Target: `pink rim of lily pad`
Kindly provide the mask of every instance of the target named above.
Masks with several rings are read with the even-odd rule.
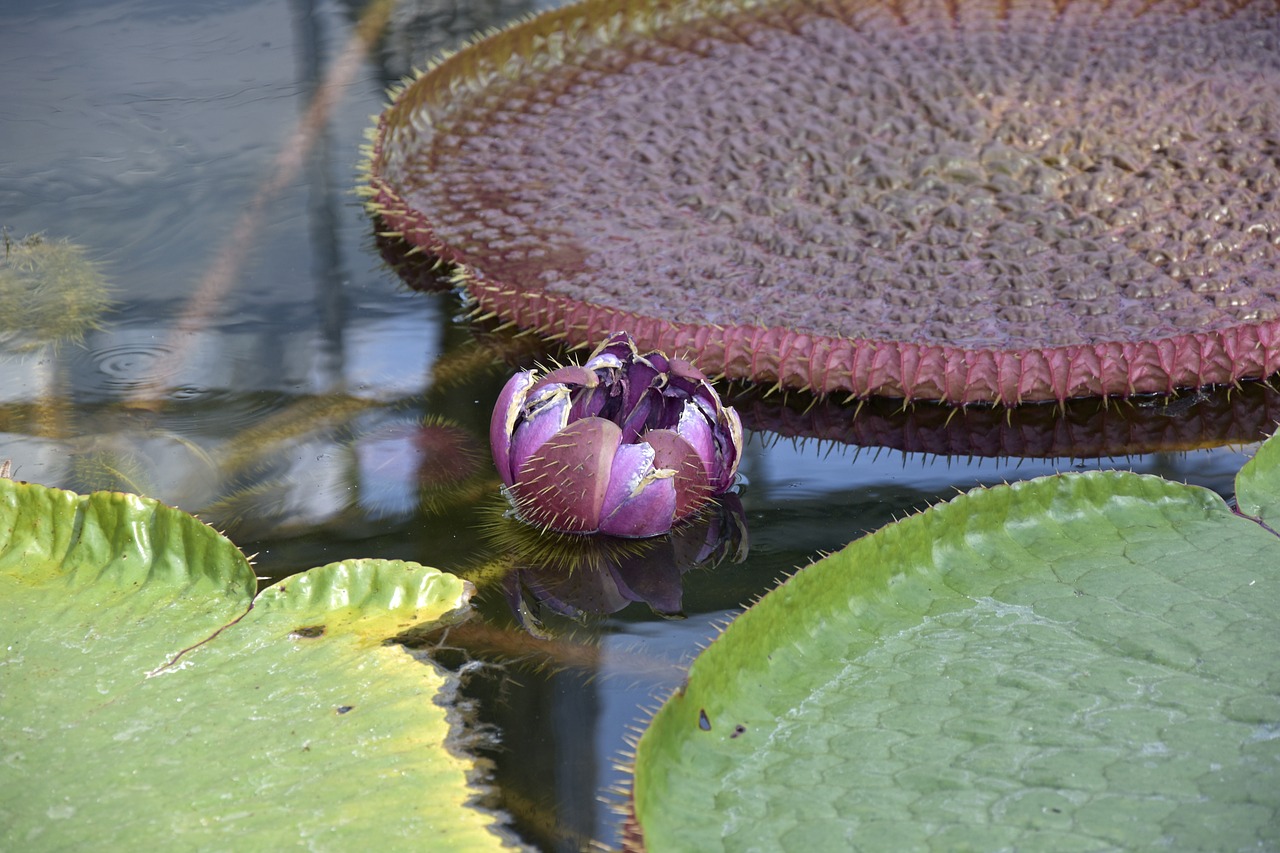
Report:
[[[1145,210],[1129,184],[1107,209],[1108,186],[1088,183],[1090,171],[1108,167],[1089,160],[1088,139],[1074,139],[1075,149],[1037,152],[1031,170],[1049,168],[1048,180],[1079,180],[1075,199],[1102,194],[1096,222],[1064,240],[1133,254],[1182,289],[1140,302],[1120,284],[1111,306],[1123,306],[1127,318],[1109,324],[1106,303],[1089,303],[1092,281],[1069,280],[1066,291],[1085,311],[1070,321],[1083,329],[1122,326],[1123,335],[1096,335],[1063,345],[1035,345],[1038,292],[1015,296],[1001,316],[1030,318],[1017,329],[1018,345],[999,345],[1008,329],[970,334],[963,321],[1001,298],[976,286],[967,303],[951,305],[899,336],[831,334],[793,323],[707,319],[715,311],[691,309],[676,318],[631,308],[625,298],[586,299],[587,290],[542,285],[557,267],[579,273],[594,261],[549,245],[550,257],[522,277],[508,257],[486,258],[483,237],[529,236],[482,223],[459,239],[454,219],[482,206],[466,198],[443,216],[422,210],[430,193],[452,199],[447,173],[430,174],[430,165],[466,131],[472,102],[490,106],[523,74],[549,73],[555,50],[592,58],[592,81],[631,69],[630,61],[610,66],[609,46],[636,36],[626,28],[647,19],[673,63],[721,49],[720,34],[747,20],[767,35],[790,32],[818,38],[785,15],[799,11],[825,28],[836,19],[808,4],[771,2],[715,20],[692,46],[671,36],[712,19],[693,8],[639,3],[620,13],[610,4],[590,0],[522,23],[455,54],[399,91],[379,121],[370,151],[368,206],[392,234],[457,266],[455,279],[477,304],[476,316],[493,316],[556,340],[585,347],[622,328],[643,348],[690,355],[705,373],[781,388],[963,404],[981,402],[1002,404],[1155,393],[1269,376],[1280,368],[1280,113],[1271,84],[1280,87],[1280,62],[1268,58],[1280,40],[1280,6],[1266,0],[1178,5],[1168,2],[1099,5],[1088,1],[936,4],[850,4],[840,11],[859,38],[911,32],[918,43],[947,43],[950,33],[990,35],[1010,21],[1045,32],[1070,26],[1106,30],[1125,16],[1162,32],[1194,12],[1202,15],[1168,40],[1174,47],[1207,20],[1237,23],[1253,50],[1236,51],[1262,68],[1262,102],[1247,90],[1230,132],[1255,134],[1241,143],[1260,157],[1230,151],[1195,174],[1221,182],[1222,212],[1237,200],[1246,219],[1229,222],[1225,233],[1203,199],[1151,176],[1152,192],[1167,190],[1189,207],[1173,216],[1188,252],[1160,241],[1168,222],[1157,221],[1154,242],[1142,233],[1143,215],[1159,221],[1162,211]],[[1217,57],[1196,85],[1210,101],[1216,84],[1237,96],[1240,68],[1223,71]],[[913,186],[928,185],[929,172],[954,168],[956,182],[991,178],[991,171],[969,179],[963,151],[951,162],[925,163]],[[1172,139],[1162,156],[1203,163],[1206,153]],[[1171,304],[1188,321],[1143,323]],[[538,217],[538,207],[523,196],[502,209]],[[959,204],[927,212],[953,215],[963,227],[966,214]],[[1056,271],[1037,259],[1031,272],[1047,280]],[[964,290],[953,263],[943,280]],[[897,278],[883,291],[891,296],[905,289]],[[784,252],[808,251],[803,241],[782,247]],[[1126,151],[1091,153],[1123,161]],[[675,285],[693,289],[697,274]],[[553,91],[545,110],[566,93]],[[789,227],[812,226],[793,216]],[[972,270],[987,261],[967,258]],[[945,339],[952,327],[961,343]],[[662,62],[646,55],[645,68]]]

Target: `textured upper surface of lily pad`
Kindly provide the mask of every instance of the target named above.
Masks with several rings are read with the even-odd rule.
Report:
[[[305,840],[310,849],[402,849],[427,843],[432,849],[493,850],[518,847],[499,816],[485,808],[482,768],[469,756],[453,674],[409,655],[393,638],[426,626],[450,624],[462,615],[474,590],[465,580],[416,563],[371,559],[332,563],[284,579],[255,596],[255,570],[232,543],[190,515],[135,495],[101,492],[85,495],[0,478],[0,668],[0,739],[6,751],[0,799],[0,850],[138,849],[287,849]]]
[[[695,353],[703,370],[786,387],[962,402],[1016,402],[1170,390],[1269,375],[1280,366],[1280,7],[1273,0],[1097,3],[1090,0],[810,3],[582,3],[523,23],[450,57],[401,91],[380,122],[371,160],[371,208],[405,239],[459,265],[461,280],[484,311],[581,345],[626,328],[642,346]]]
[[[1280,842],[1280,737],[1280,639],[1273,617],[1280,600],[1280,543],[1271,527],[1280,505],[1280,439],[1271,438],[1236,479],[1240,516],[1213,492],[1125,471],[1059,474],[971,492],[879,529],[793,575],[734,620],[693,662],[686,682],[655,715],[636,747],[632,847],[641,829],[649,849],[889,850],[1102,849],[1274,850]]]

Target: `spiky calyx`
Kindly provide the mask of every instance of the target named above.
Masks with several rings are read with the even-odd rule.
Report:
[[[484,312],[578,345],[625,327],[644,348],[694,354],[705,371],[779,387],[967,403],[1032,401],[1152,393],[1269,375],[1280,368],[1280,106],[1280,8],[1271,0],[1099,4],[1095,0],[933,3],[651,3],[588,2],[526,22],[454,55],[404,89],[381,119],[370,155],[370,209],[406,240],[458,266],[457,278]]]

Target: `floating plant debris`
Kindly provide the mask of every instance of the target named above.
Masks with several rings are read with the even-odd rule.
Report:
[[[1059,400],[1080,396],[1152,393],[1268,375],[1280,367],[1280,8],[1273,0],[992,2],[653,3],[586,2],[533,19],[462,50],[404,88],[379,122],[370,159],[370,207],[396,234],[458,266],[457,278],[485,313],[578,345],[627,328],[641,347],[693,353],[709,372],[782,387],[956,402]]]

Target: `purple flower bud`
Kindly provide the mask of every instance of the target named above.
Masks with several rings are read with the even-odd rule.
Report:
[[[534,370],[515,374],[501,392],[491,420],[490,439],[496,466],[521,516],[529,522],[562,532],[596,533],[635,538],[666,534],[674,524],[698,511],[711,496],[725,493],[735,481],[743,435],[736,410],[723,405],[706,377],[689,363],[654,352],[641,355],[627,333],[616,333],[596,349],[584,365],[562,367],[540,376]]]

